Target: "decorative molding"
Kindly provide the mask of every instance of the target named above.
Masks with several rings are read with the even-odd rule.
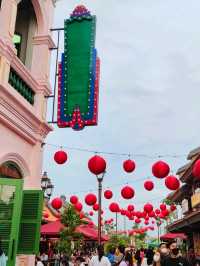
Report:
[[[33,145],[38,141],[42,142],[49,132],[54,129],[43,120],[38,117],[34,114],[35,112],[34,108],[23,100],[23,103],[17,99],[16,95],[19,96],[9,84],[7,89],[0,85],[0,119],[9,127]],[[11,92],[13,89],[13,95]],[[28,106],[29,108],[25,107]]]
[[[45,44],[47,45],[49,49],[55,48],[56,46],[51,36],[49,35],[37,35],[39,36],[35,36],[33,39],[33,45],[38,45]]]

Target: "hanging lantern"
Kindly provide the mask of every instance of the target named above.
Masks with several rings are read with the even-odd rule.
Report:
[[[91,216],[95,215],[94,214],[93,211],[90,211],[89,214]]]
[[[194,164],[193,168],[192,173],[195,178],[199,180],[200,178],[200,159],[198,159]]]
[[[96,155],[94,156],[93,157],[89,159],[88,163],[88,167],[91,173],[96,174],[94,175],[98,175],[104,173],[106,169],[106,161],[101,157]]]
[[[127,210],[131,212],[134,211],[134,205],[130,205],[132,204],[128,205]]]
[[[55,217],[59,219],[61,218],[61,214],[60,213],[56,213],[58,214],[55,214]]]
[[[147,213],[151,213],[149,212],[153,211],[153,205],[149,203],[148,203],[144,205],[144,211],[146,211]]]
[[[161,209],[156,209],[155,212],[158,216],[159,215],[161,211],[159,210]]]
[[[111,199],[113,196],[113,194],[111,190],[106,190],[104,193],[104,197],[107,199]]]
[[[50,216],[48,215],[50,214],[46,213],[42,216],[46,219]]]
[[[152,168],[152,172],[155,177],[160,178],[164,178],[169,174],[170,170],[169,165],[166,163],[162,161],[160,161],[156,162],[155,164],[153,164]]]
[[[54,198],[51,203],[52,207],[57,210],[61,208],[63,203],[61,199],[59,198]]]
[[[169,211],[166,209],[161,212],[161,213],[163,217],[167,217],[169,215]]]
[[[54,155],[54,161],[58,164],[63,164],[67,161],[68,155],[67,157],[67,153],[62,150],[57,151]]]
[[[95,194],[89,193],[90,194],[86,195],[85,200],[85,202],[88,206],[92,206],[97,202],[97,198]]]
[[[172,212],[176,210],[176,205],[172,204],[170,207],[170,209]]]
[[[74,206],[77,211],[80,212],[81,212],[83,207],[82,204],[83,203],[77,202]]]
[[[135,192],[133,188],[129,186],[125,186],[123,189],[122,187],[121,194],[124,199],[130,199],[134,197]]]
[[[70,197],[70,203],[74,205],[78,202],[78,197],[74,195]]]
[[[155,221],[150,222],[153,224],[155,224]]]
[[[153,190],[154,186],[154,183],[150,180],[148,180],[144,182],[144,188],[148,191],[149,191]]]
[[[113,212],[119,212],[120,210],[119,205],[116,203],[114,202],[110,204],[109,207],[110,211]]]
[[[138,218],[142,218],[143,216],[142,212],[138,211],[136,213],[135,211],[135,216]]]
[[[160,203],[160,209],[161,211],[166,210],[167,207],[166,204],[162,203],[161,205]]]
[[[125,172],[130,173],[134,171],[135,170],[135,166],[136,166],[134,161],[129,159],[129,160],[124,161],[123,166],[124,171],[127,171]]]
[[[155,213],[156,212],[152,211],[148,214],[149,216],[150,217],[155,217]]]
[[[135,223],[139,224],[140,222],[141,224],[141,220],[138,218],[136,218],[135,221]]]
[[[121,215],[124,215],[122,216],[126,215],[126,210],[122,209],[121,210]]]
[[[99,204],[97,203],[93,205],[93,209],[94,211],[98,211],[99,207]]]
[[[180,186],[180,182],[176,177],[171,175],[172,176],[168,176],[165,180],[165,184],[166,186],[169,190],[173,190],[173,191],[178,189]]]
[[[79,219],[83,219],[85,216],[83,212],[80,212],[79,217],[81,218]]]
[[[145,220],[144,224],[147,225],[149,224],[149,221],[147,220]]]

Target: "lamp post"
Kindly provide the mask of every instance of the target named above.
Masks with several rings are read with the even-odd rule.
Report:
[[[98,203],[99,207],[98,212],[98,245],[101,245],[101,218],[102,202],[102,184],[105,173],[105,171],[101,176],[97,175],[98,187]]]
[[[46,171],[45,171],[42,176],[41,181],[41,187],[44,193],[44,198],[48,200],[49,200],[52,194],[54,186],[53,186],[49,177],[48,176]]]

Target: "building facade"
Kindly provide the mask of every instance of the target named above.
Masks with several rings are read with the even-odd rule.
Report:
[[[0,239],[3,243],[3,247],[8,251],[10,257],[7,265],[11,265],[15,264],[13,254],[18,254],[15,240],[19,237],[17,232],[13,230],[13,223],[17,224],[17,216],[19,212],[15,212],[20,200],[23,202],[23,198],[18,197],[17,191],[24,190],[40,190],[41,186],[42,156],[44,139],[52,129],[46,122],[46,114],[47,98],[51,93],[51,88],[49,80],[51,49],[55,46],[51,36],[51,30],[55,1],[51,0],[0,0],[0,148]],[[34,255],[29,255],[19,254],[16,261],[16,265],[34,265]],[[9,215],[5,212],[4,205],[11,204]],[[10,238],[6,239],[6,234],[4,237],[5,227]]]
[[[189,248],[193,248],[196,256],[200,258],[200,181],[196,180],[192,174],[193,166],[196,160],[200,159],[200,148],[191,151],[188,156],[189,163],[188,163],[182,167],[177,171],[177,175],[178,175],[183,184],[178,190],[168,195],[167,199],[179,205],[181,211],[176,219],[172,221],[172,223],[167,226],[167,230],[171,232],[178,232],[185,233],[188,238],[187,242]]]

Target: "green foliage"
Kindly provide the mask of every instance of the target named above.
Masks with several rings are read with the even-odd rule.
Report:
[[[62,224],[66,227],[61,231],[60,236],[60,238],[57,245],[57,250],[58,248],[59,252],[62,252],[68,255],[69,256],[72,254],[73,248],[72,242],[75,241],[79,241],[82,239],[82,235],[76,232],[75,231],[78,226],[84,223],[80,218],[79,214],[78,214],[73,205],[72,205],[68,203],[64,206],[64,210],[61,217],[61,220]]]
[[[125,235],[114,235],[110,236],[110,237],[109,241],[106,242],[105,247],[105,252],[108,253],[111,247],[112,248],[116,248],[120,245],[128,246],[130,242],[130,237]]]

